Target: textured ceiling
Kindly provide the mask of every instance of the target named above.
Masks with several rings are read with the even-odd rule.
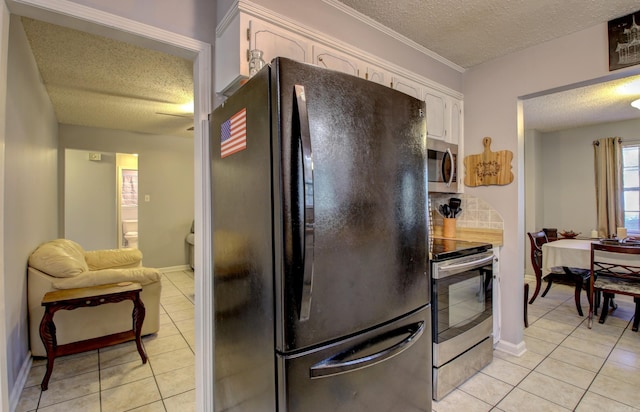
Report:
[[[435,1],[414,0],[337,0],[458,65],[467,68],[486,61],[590,27],[639,10],[640,4],[637,0],[456,0]]]
[[[192,62],[184,59],[99,36],[22,17],[23,25],[42,78],[53,105],[59,123],[125,130],[137,132],[190,137],[194,134],[188,130],[193,124],[193,75]]]
[[[640,10],[640,2],[636,0],[459,0],[434,1],[414,0],[323,0],[329,3],[341,3],[436,53],[458,66],[467,68],[543,42],[579,31]],[[640,96],[640,88],[633,94],[618,93],[616,89],[630,79],[595,85],[527,100],[524,104],[525,128],[547,132],[600,123],[640,118],[640,111],[631,107],[629,103]]]
[[[535,129],[542,132],[549,132],[610,122],[636,119],[640,118],[640,110],[633,108],[629,102],[640,98],[640,75],[590,86],[586,86],[530,99],[523,101],[525,129]]]
[[[119,129],[148,133],[184,136],[192,136],[192,108],[185,109],[180,106],[193,100],[193,71],[191,61],[98,36],[29,19],[23,18],[23,23],[43,79],[49,93],[60,123]],[[640,10],[639,0],[458,0],[434,1],[414,0],[322,0],[328,3],[352,8],[377,24],[381,24],[447,59],[458,66],[465,68]],[[640,98],[640,90],[633,96],[610,92],[622,81],[617,81],[525,100],[525,128],[552,131],[593,124],[640,117],[640,111],[630,108],[629,103],[633,98]]]

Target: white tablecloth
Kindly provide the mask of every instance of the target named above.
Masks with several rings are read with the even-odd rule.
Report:
[[[584,239],[561,239],[556,241],[546,243],[542,245],[543,261],[542,260],[543,276],[552,271],[551,268],[564,266],[577,268],[590,269],[591,261],[590,253],[591,247],[591,243],[598,240]],[[614,257],[611,253],[597,251],[598,255],[603,257],[598,260],[605,261],[609,261],[613,263],[625,263],[638,266],[640,262],[638,255],[626,255],[616,254]]]
[[[543,273],[546,274],[550,272],[551,268],[564,266],[578,268],[590,269],[590,251],[592,240],[588,239],[561,239],[556,241],[546,243],[542,245],[542,251],[543,259],[542,263],[543,269]]]

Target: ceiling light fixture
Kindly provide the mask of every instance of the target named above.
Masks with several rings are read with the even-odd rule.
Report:
[[[631,106],[633,106],[635,108],[640,110],[640,99],[636,99],[638,100],[635,100],[631,102]]]
[[[191,114],[194,113],[194,102],[192,99],[191,101],[181,105],[179,105],[180,111]]]
[[[617,91],[619,94],[628,96],[631,95],[636,95],[640,93],[640,79],[638,76],[634,76],[629,80],[625,80],[621,85],[617,87]]]

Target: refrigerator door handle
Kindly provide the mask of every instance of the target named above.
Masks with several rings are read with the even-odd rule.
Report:
[[[294,85],[294,116],[297,116],[302,153],[303,167],[304,227],[304,245],[302,290],[300,304],[300,321],[308,320],[310,316],[312,295],[314,264],[314,242],[315,220],[314,197],[313,154],[311,145],[309,121],[306,101],[305,88],[301,85]]]
[[[387,360],[398,355],[408,349],[420,338],[423,333],[425,328],[424,321],[420,321],[391,331],[377,337],[367,342],[359,344],[340,353],[315,364],[310,369],[310,376],[312,379],[317,378],[321,378],[339,374],[346,373],[365,368]],[[367,354],[355,359],[353,357],[366,350],[371,346],[392,338],[407,334],[409,332],[409,336],[401,341],[391,346],[372,354]]]

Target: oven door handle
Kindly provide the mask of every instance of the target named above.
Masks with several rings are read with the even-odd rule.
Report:
[[[439,267],[439,272],[446,272],[454,270],[463,269],[476,266],[481,266],[492,261],[494,258],[493,254],[482,259],[458,264],[450,265]]]

